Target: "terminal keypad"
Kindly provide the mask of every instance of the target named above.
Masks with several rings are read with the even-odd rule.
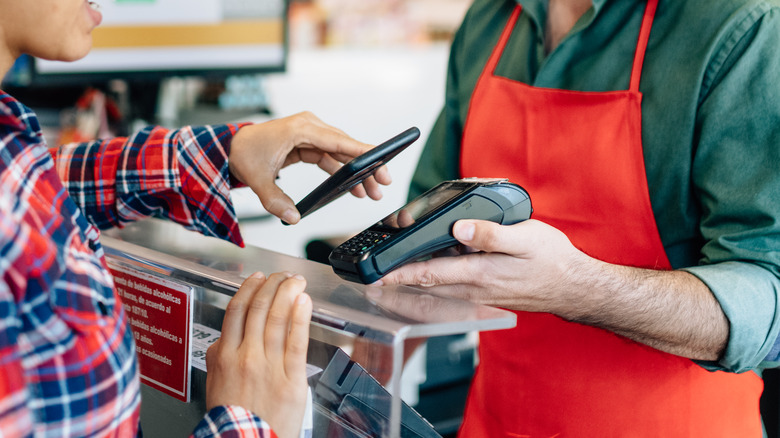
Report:
[[[365,231],[343,243],[339,248],[340,252],[350,255],[361,255],[368,251],[391,236],[388,233],[373,231]]]

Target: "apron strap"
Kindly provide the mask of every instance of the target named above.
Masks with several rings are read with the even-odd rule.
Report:
[[[516,23],[521,13],[522,9],[522,5],[517,5],[509,19],[500,37],[500,38],[491,55],[484,71],[488,71],[491,75],[495,75],[495,70],[507,43],[514,29]]]
[[[639,35],[637,47],[633,64],[632,72],[629,90],[632,92],[639,92],[639,87],[645,55],[654,18],[658,3],[658,0],[649,0],[646,6]]]

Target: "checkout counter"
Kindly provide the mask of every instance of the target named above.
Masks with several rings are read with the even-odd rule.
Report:
[[[120,294],[133,326],[142,377],[142,397],[141,426],[145,437],[188,436],[205,412],[205,349],[218,338],[226,304],[246,277],[257,271],[268,273],[286,271],[302,274],[308,281],[307,293],[313,298],[313,309],[308,356],[309,382],[313,401],[307,427],[313,437],[406,437],[435,438],[440,436],[428,422],[400,399],[402,372],[411,348],[429,338],[513,327],[516,323],[515,314],[506,311],[436,295],[437,291],[403,286],[379,287],[348,282],[334,274],[330,266],[254,247],[241,248],[214,238],[205,237],[174,224],[157,220],[147,220],[103,234],[102,242]]]

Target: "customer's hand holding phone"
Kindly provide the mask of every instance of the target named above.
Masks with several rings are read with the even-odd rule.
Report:
[[[301,216],[293,201],[276,185],[276,179],[281,169],[297,162],[315,164],[330,174],[334,174],[346,163],[375,147],[358,141],[338,129],[326,124],[308,111],[295,115],[258,124],[242,127],[232,140],[228,160],[231,174],[239,181],[250,187],[258,197],[266,210],[289,224],[295,224],[300,220]],[[382,166],[376,172],[351,189],[352,194],[359,197],[367,196],[378,201],[382,196],[379,184],[387,185],[391,183],[390,173]]]

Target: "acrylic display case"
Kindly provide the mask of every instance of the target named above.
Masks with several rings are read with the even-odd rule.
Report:
[[[257,271],[267,273],[286,271],[301,274],[307,279],[307,293],[312,297],[313,309],[308,357],[309,381],[313,402],[306,427],[313,437],[439,437],[432,426],[400,398],[403,370],[411,351],[427,338],[509,328],[516,324],[515,315],[506,311],[446,297],[444,290],[391,286],[379,287],[348,282],[335,275],[330,266],[254,247],[241,248],[214,238],[205,237],[170,223],[157,220],[148,220],[102,234],[102,242],[120,294],[134,330],[142,375],[142,398],[141,425],[145,437],[188,436],[205,412],[205,348],[218,337],[226,304],[246,277]]]

